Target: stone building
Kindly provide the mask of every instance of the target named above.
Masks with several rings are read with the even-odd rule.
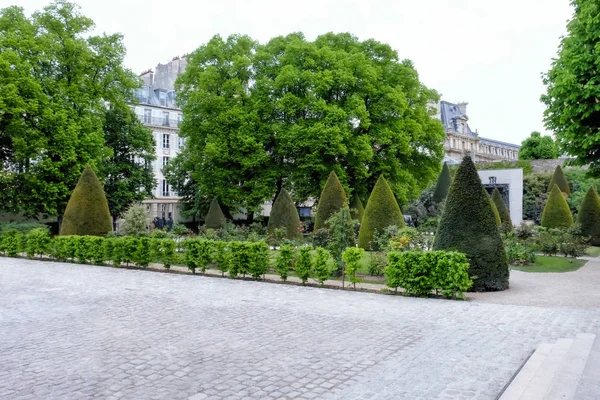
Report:
[[[436,107],[437,112],[435,117],[441,120],[446,133],[446,137],[444,145],[446,155],[444,160],[450,164],[459,164],[465,154],[470,154],[474,161],[479,162],[486,162],[507,160],[514,161],[518,160],[518,155],[520,146],[496,140],[480,137],[477,131],[472,131],[468,124],[467,107],[468,103],[463,102],[454,104],[446,101],[442,101],[434,107]]]

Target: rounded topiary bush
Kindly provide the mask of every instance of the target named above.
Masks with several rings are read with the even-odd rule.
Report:
[[[503,226],[507,229],[512,229],[513,226],[512,223],[509,210],[506,205],[500,193],[496,187],[493,191],[491,197],[496,208],[498,212]]]
[[[590,244],[596,246],[600,246],[600,199],[594,187],[590,187],[581,204],[578,216],[578,222],[581,228],[582,235],[590,238]]]
[[[542,214],[541,223],[542,226],[548,228],[568,228],[574,225],[573,218],[568,204],[559,186],[555,184],[547,200]]]
[[[458,251],[466,254],[470,264],[469,275],[474,281],[471,291],[484,291],[503,290],[509,287],[509,271],[504,246],[498,230],[490,202],[490,198],[484,190],[474,164],[469,156],[465,156],[450,187],[446,202],[434,243],[434,250],[449,250]]]
[[[112,220],[107,201],[102,185],[94,172],[90,166],[86,166],[75,188],[72,193],[64,213],[59,235],[99,236],[103,236],[112,231]]]
[[[289,239],[295,239],[301,236],[301,225],[299,215],[294,203],[290,195],[286,189],[282,189],[275,200],[272,207],[267,227],[269,234],[272,234],[275,229],[280,228],[286,229],[286,237]]]
[[[571,194],[570,187],[560,165],[558,165],[555,170],[548,187],[547,192],[551,192],[555,184],[559,186],[560,191],[569,195]]]
[[[326,221],[333,215],[343,208],[348,207],[348,201],[343,187],[334,171],[332,171],[329,176],[324,187],[318,202],[317,214],[315,218],[314,231],[324,228],[326,228]]]
[[[207,214],[205,220],[205,227],[211,229],[220,229],[226,221],[226,219],[216,198],[214,198],[211,203]]]
[[[439,203],[445,199],[448,193],[448,191],[452,181],[449,169],[446,162],[445,164],[444,162],[442,170],[438,178],[432,199],[435,203]]]
[[[362,221],[360,228],[358,240],[358,246],[364,249],[369,249],[375,232],[383,232],[386,227],[391,226],[405,227],[404,220],[399,206],[389,185],[383,176],[380,176],[369,198]]]
[[[363,204],[359,196],[355,193],[352,198],[350,205],[351,219],[356,220],[360,223],[362,222],[362,219],[364,215],[364,209]]]

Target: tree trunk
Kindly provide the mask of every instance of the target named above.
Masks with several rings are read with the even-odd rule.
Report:
[[[281,191],[283,187],[283,178],[284,177],[280,176],[277,181],[276,184],[276,190],[275,194],[273,198],[273,203]]]
[[[117,228],[117,215],[112,215],[113,231],[114,232],[116,232]]]

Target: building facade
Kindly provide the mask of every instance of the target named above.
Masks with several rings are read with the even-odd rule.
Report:
[[[496,140],[480,137],[477,131],[471,131],[468,123],[469,119],[466,112],[468,103],[463,102],[454,104],[446,101],[442,101],[436,105],[436,118],[440,119],[444,127],[446,134],[444,146],[446,154],[444,161],[450,164],[455,164],[460,163],[465,154],[469,154],[475,162],[512,161],[518,160],[518,155],[520,146]]]

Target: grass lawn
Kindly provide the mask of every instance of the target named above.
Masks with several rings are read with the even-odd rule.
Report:
[[[572,258],[543,256],[537,256],[534,265],[526,266],[511,266],[511,269],[520,271],[541,273],[550,272],[568,272],[577,270],[586,263],[586,261]]]
[[[600,257],[600,247],[592,246],[590,246],[586,251],[586,255],[593,257]]]

